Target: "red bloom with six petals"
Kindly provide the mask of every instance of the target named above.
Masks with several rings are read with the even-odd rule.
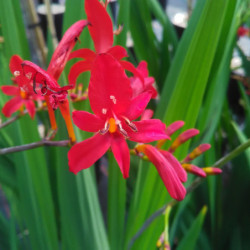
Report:
[[[125,179],[129,174],[130,154],[125,138],[136,142],[147,143],[162,139],[167,139],[168,137],[165,132],[165,125],[159,120],[153,119],[131,122],[142,114],[148,103],[151,97],[151,93],[145,92],[132,99],[132,90],[130,86],[130,82],[119,62],[111,56],[106,54],[102,54],[96,57],[92,71],[89,87],[89,101],[94,114],[83,111],[77,111],[73,112],[73,122],[81,129],[90,132],[97,132],[94,136],[73,146],[68,153],[70,171],[74,172],[75,174],[81,170],[89,167],[97,161],[110,147]]]

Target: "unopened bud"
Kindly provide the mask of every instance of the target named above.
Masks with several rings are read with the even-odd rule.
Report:
[[[184,162],[189,162],[196,158],[206,151],[211,148],[211,145],[209,144],[202,144],[200,145],[193,150],[183,161]]]
[[[176,121],[174,122],[167,127],[166,132],[170,137],[174,132],[175,132],[184,126],[185,122],[184,124],[184,121]]]
[[[180,145],[184,143],[191,138],[198,134],[199,134],[199,130],[195,129],[190,129],[183,132],[183,133],[178,136],[171,146],[169,150],[170,153],[171,151],[171,153],[175,151]]]
[[[207,175],[217,175],[222,173],[222,170],[220,168],[210,167],[204,167],[206,168],[202,168]]]
[[[185,121],[175,121],[166,128],[166,133],[169,137],[170,136],[182,127],[183,127],[185,123],[183,122]],[[167,140],[168,139],[162,139],[164,140],[159,140],[157,143],[156,147],[159,148],[161,148]]]
[[[203,169],[196,166],[192,164],[189,164],[186,163],[182,164],[182,167],[188,172],[196,175],[200,177],[205,178],[206,176],[206,174],[204,170]]]

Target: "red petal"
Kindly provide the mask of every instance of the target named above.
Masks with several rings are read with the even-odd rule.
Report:
[[[80,49],[72,52],[69,56],[69,59],[67,60],[70,60],[74,58],[81,58],[87,60],[91,60],[91,61],[95,59],[96,55],[96,53],[89,49],[83,48],[85,49]]]
[[[80,74],[86,71],[92,70],[91,69],[93,62],[91,61],[80,61],[76,63],[71,67],[68,77],[69,83],[69,84],[75,86],[76,82],[77,79]]]
[[[15,97],[8,101],[4,106],[2,110],[2,112],[6,117],[10,117],[13,113],[20,109],[20,108],[23,104],[23,100],[20,96],[16,96],[18,97]]]
[[[105,117],[110,114],[102,111],[105,110],[108,112],[112,111],[118,115],[126,110],[130,102],[132,92],[131,89],[129,80],[121,66],[118,61],[111,56],[106,54],[102,54],[97,57],[94,63],[92,70],[89,87],[89,99],[91,107],[94,113],[100,116],[104,116]]]
[[[130,159],[130,154],[128,146],[123,136],[115,135],[113,135],[111,143],[111,148],[115,158],[118,164],[123,175],[124,180],[125,179],[129,177]]]
[[[25,101],[25,105],[28,111],[28,112],[32,119],[34,118],[35,114],[36,111],[34,102],[30,100],[26,100],[28,101]]]
[[[149,102],[151,98],[151,93],[147,92],[146,92],[136,97],[132,100],[130,105],[128,109],[125,114],[125,115],[128,119],[133,120],[139,117],[145,109]]]
[[[167,127],[166,132],[169,136],[170,136],[182,127],[183,127],[185,123],[183,122],[185,121],[176,121],[174,122]]]
[[[107,52],[107,50],[111,48],[113,44],[113,27],[111,19],[108,14],[106,10],[98,0],[85,0],[85,9],[87,16],[87,18],[90,23],[88,27],[89,31],[94,42],[95,49],[98,54]]]
[[[20,95],[20,92],[19,87],[13,86],[1,86],[1,89],[4,94],[11,96]]]
[[[156,148],[151,145],[147,145],[145,148],[145,153],[153,164],[156,166],[158,172],[161,177],[162,180],[170,195],[175,199],[179,201],[183,200],[186,194],[186,191],[183,185],[177,175],[172,166]]]
[[[103,128],[104,126],[104,121],[102,120],[97,116],[93,114],[89,113],[85,111],[74,111],[72,116],[74,124],[82,130],[84,131],[91,132],[96,132]]]
[[[158,140],[163,139],[169,139],[165,132],[165,124],[160,121],[161,120],[155,119],[151,119],[149,120],[145,120],[141,121],[133,122],[136,127],[138,131],[139,132],[134,132],[132,131],[128,128],[124,129],[127,131],[129,138],[129,140],[142,143],[147,143]]]
[[[15,75],[14,72],[16,71],[20,72],[21,75],[22,69],[21,63],[23,62],[23,61],[20,56],[16,55],[13,55],[10,60],[10,62],[9,67],[12,74]]]
[[[187,180],[187,174],[186,172],[177,159],[170,153],[168,151],[160,150],[160,151],[164,156],[166,159],[171,165],[177,174],[179,178],[181,181],[182,182],[186,182]]]
[[[120,61],[120,63],[124,69],[129,71],[130,72],[136,77],[137,77],[142,81],[140,82],[144,83],[144,78],[141,74],[135,67],[133,64],[127,61]]]
[[[138,66],[137,69],[141,74],[144,78],[148,77],[148,75],[147,62],[145,61],[141,61]]]
[[[109,49],[107,53],[112,55],[112,56],[118,60],[120,60],[125,57],[129,57],[128,56],[126,49],[121,46],[117,45],[118,46],[115,46],[110,49]]]
[[[68,155],[69,165],[70,171],[76,174],[80,171],[84,169],[88,168],[93,165],[96,161],[104,155],[110,146],[110,141],[111,139],[110,134],[102,135],[101,135],[99,133],[88,139],[76,144],[69,150]]]
[[[154,111],[150,109],[145,109],[147,110],[144,110],[143,114],[141,116],[141,120],[148,120],[152,118],[154,113]]]
[[[59,44],[54,52],[51,60],[47,70],[48,74],[50,74],[56,80],[58,80],[63,70],[68,59],[70,53],[74,46],[77,41],[77,39],[81,33],[84,27],[88,26],[88,21],[84,20],[80,20],[72,25],[65,33]]]

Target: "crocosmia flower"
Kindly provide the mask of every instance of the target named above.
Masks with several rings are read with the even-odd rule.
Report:
[[[3,114],[7,117],[9,117],[15,112],[22,108],[24,105],[32,119],[33,117],[34,119],[35,111],[35,105],[34,101],[42,100],[44,98],[41,96],[36,95],[33,91],[32,82],[29,77],[30,76],[25,76],[23,73],[21,64],[23,61],[19,56],[15,55],[11,57],[10,64],[9,66],[11,71],[14,76],[13,81],[16,85],[17,86],[2,86],[1,89],[5,95],[13,96],[13,98],[8,101],[4,106],[2,110]]]
[[[137,145],[135,149],[137,153],[142,153],[147,156],[149,160],[154,164],[163,182],[171,197],[179,201],[183,200],[185,198],[186,192],[185,188],[183,184],[187,179],[187,175],[186,171],[196,175],[204,178],[208,173],[209,175],[222,173],[220,169],[211,167],[204,168],[200,168],[192,164],[190,162],[206,151],[210,148],[210,144],[202,144],[195,148],[191,153],[187,155],[183,161],[178,161],[173,154],[178,147],[199,133],[199,130],[195,129],[188,129],[179,135],[172,143],[168,150],[161,149],[166,140],[160,140],[155,147],[151,145],[147,144],[141,144]],[[183,121],[176,121],[167,127],[166,133],[169,137],[181,128],[183,127],[184,123]]]
[[[114,34],[112,21],[106,10],[105,6],[97,0],[85,0],[85,9],[89,23],[88,28],[92,39],[94,43],[95,52],[89,49],[80,49],[75,51],[71,53],[69,59],[77,58],[81,58],[84,60],[78,62],[73,65],[69,73],[68,78],[70,84],[75,84],[77,79],[80,74],[86,71],[91,71],[96,57],[100,54],[108,54],[112,56],[119,61],[122,67],[127,70],[131,72],[138,77],[143,81],[143,78],[136,68],[130,62],[126,61],[122,61],[123,58],[128,56],[126,49],[120,46],[113,46],[113,38]]]
[[[29,61],[24,61],[22,64],[24,73],[31,76],[30,77],[33,81],[34,93],[37,86],[40,86],[41,92],[45,97],[45,100],[47,104],[52,129],[57,129],[57,127],[54,112],[55,109],[59,108],[65,121],[70,139],[74,142],[75,140],[75,136],[71,120],[69,105],[67,98],[68,90],[73,88],[74,86],[70,85],[61,87],[57,82],[63,70],[68,59],[69,55],[75,44],[84,27],[88,26],[88,21],[84,20],[80,20],[71,26],[65,33],[63,37],[58,46],[53,54],[52,58],[48,67],[47,72],[35,64]]]
[[[54,109],[58,108],[59,104],[64,102],[62,101],[66,99],[67,94],[67,90],[71,89],[74,87],[69,85],[70,86],[61,87],[57,82],[64,68],[70,53],[74,46],[76,42],[84,27],[88,25],[88,22],[84,20],[81,20],[72,25],[66,32],[52,56],[52,58],[48,67],[47,72],[35,64],[29,61],[23,61],[22,65],[25,75],[30,74],[30,77],[33,81],[34,92],[35,92],[36,86],[40,86],[42,94],[48,97],[49,103],[52,107]]]
[[[127,178],[129,174],[130,154],[126,139],[137,142],[148,143],[157,140],[169,138],[165,132],[165,125],[159,120],[155,119],[151,119],[140,121],[134,121],[142,114],[148,103],[151,97],[151,93],[145,92],[132,99],[132,90],[130,85],[130,81],[119,62],[111,56],[106,54],[102,54],[96,57],[93,67],[89,87],[89,99],[91,108],[94,114],[83,111],[77,111],[73,112],[73,122],[82,130],[95,133],[94,136],[82,142],[75,144],[68,153],[70,171],[76,173],[91,166],[110,148],[115,156],[124,178]]]

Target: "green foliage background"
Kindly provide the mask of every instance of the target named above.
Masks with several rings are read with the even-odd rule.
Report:
[[[124,180],[112,155],[108,155],[109,167],[108,171],[107,206],[107,214],[102,214],[98,194],[98,183],[94,167],[84,170],[76,176],[68,171],[67,156],[68,148],[39,148],[35,150],[0,156],[0,183],[6,206],[0,213],[0,249],[42,249],[46,250],[65,249],[128,249],[131,240],[146,220],[158,209],[171,200],[154,166],[135,157],[132,158],[130,179]],[[129,51],[130,55],[129,60],[136,62],[147,60],[150,73],[156,80],[160,94],[160,101],[154,104],[156,117],[161,119],[168,125],[176,120],[185,120],[185,129],[195,127],[201,130],[200,136],[196,140],[186,144],[175,153],[180,160],[199,143],[211,143],[212,149],[196,162],[200,166],[213,165],[215,161],[248,139],[250,131],[250,101],[241,84],[234,86],[239,92],[242,105],[243,119],[240,120],[227,98],[230,78],[230,63],[238,29],[250,1],[240,0],[198,0],[187,28],[180,39],[157,0],[119,0],[118,23],[124,24],[122,33],[116,37],[115,44],[126,45],[126,32],[130,31],[133,41],[133,50]],[[250,154],[249,149],[224,167],[224,172],[222,176],[207,178],[200,187],[172,209],[169,226],[170,243],[173,248],[182,249],[248,249],[250,245],[249,230],[250,220],[248,195],[250,188]],[[0,85],[11,85],[11,76],[8,66],[11,55],[16,54],[27,60],[31,59],[21,8],[20,1],[16,0],[0,1],[0,34],[5,40],[0,45]],[[39,113],[33,121],[27,115],[9,126],[0,130],[0,148],[29,143],[40,140],[37,128],[37,123],[47,124],[47,116]],[[159,216],[134,243],[131,249],[155,249],[157,241],[164,229],[164,216]],[[63,26],[63,32],[77,20],[86,18],[84,10],[84,0],[67,0]],[[57,117],[59,130],[55,139],[62,140],[68,138],[63,119],[58,112]],[[153,15],[163,28],[162,41],[157,40],[152,27]],[[94,47],[86,29],[80,37],[81,42],[77,47]],[[76,128],[78,142],[90,136]],[[0,108],[9,99],[1,91],[0,96]],[[88,101],[73,108],[90,110]],[[84,74],[79,80],[87,85],[89,74]],[[59,82],[65,82],[70,62]],[[52,48],[48,40],[49,55],[52,55]],[[189,176],[187,187],[194,178]],[[207,210],[202,208],[206,204]]]

